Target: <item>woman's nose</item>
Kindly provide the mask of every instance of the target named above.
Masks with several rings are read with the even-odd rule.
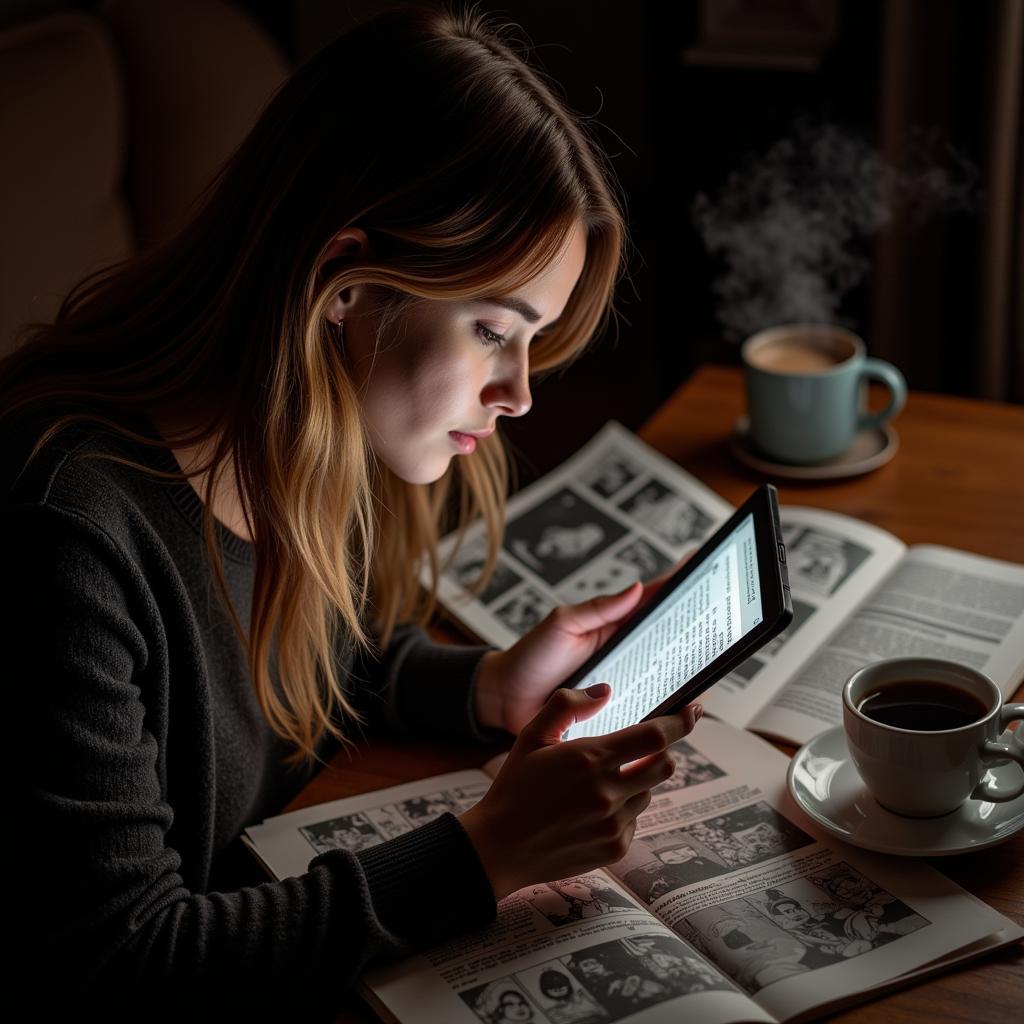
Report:
[[[482,398],[485,405],[496,410],[499,414],[516,417],[524,415],[532,408],[532,396],[530,391],[528,357],[509,359],[500,374],[486,385]]]

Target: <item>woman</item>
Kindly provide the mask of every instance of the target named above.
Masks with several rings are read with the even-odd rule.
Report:
[[[554,613],[508,652],[434,647],[419,629],[434,601],[418,592],[420,562],[437,578],[439,532],[481,515],[489,531],[488,572],[495,562],[508,474],[496,422],[530,409],[529,375],[570,360],[602,324],[619,269],[623,222],[594,148],[545,83],[477,15],[401,10],[370,21],[322,51],[283,87],[176,238],[73,289],[53,325],[38,326],[0,369],[6,537],[15,538],[7,589],[19,599],[5,620],[16,737],[10,746],[25,827],[19,924],[35,1000],[132,1018],[195,1015],[219,998],[237,1014],[295,1015],[297,1006],[333,1007],[365,967],[491,921],[497,900],[521,886],[579,872],[620,858],[652,788],[672,771],[665,747],[693,727],[693,711],[602,738],[560,743],[561,731],[608,700],[608,687],[549,695],[641,600],[641,587]],[[457,819],[450,813],[374,849],[321,853],[302,877],[259,885],[235,839],[246,825],[277,812],[360,724],[481,739],[514,733],[518,740],[487,797]]]

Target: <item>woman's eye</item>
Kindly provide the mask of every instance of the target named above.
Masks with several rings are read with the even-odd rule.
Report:
[[[503,346],[507,338],[491,330],[481,323],[476,324],[477,333],[486,344],[491,345]]]

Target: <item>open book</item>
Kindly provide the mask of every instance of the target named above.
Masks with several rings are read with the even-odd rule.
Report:
[[[791,627],[700,698],[706,710],[726,722],[800,745],[841,719],[841,688],[851,674],[866,663],[891,657],[927,655],[961,662],[988,674],[1008,698],[1024,677],[1024,567],[938,546],[906,546],[890,533],[841,514],[784,505],[781,514],[795,617]],[[438,588],[443,608],[472,633],[499,647],[508,647],[558,603],[574,603],[661,575],[708,536],[736,509],[619,424],[610,423],[587,445],[556,470],[517,494],[508,504],[506,534],[497,569],[483,592],[475,597],[466,589],[479,575],[484,553],[481,526],[467,532]],[[456,548],[452,535],[441,543],[442,560]]]
[[[863,853],[829,840],[802,819],[785,790],[786,757],[753,735],[705,718],[690,737],[673,745],[676,775],[656,788],[625,859],[606,869],[517,891],[501,901],[494,924],[363,976],[360,991],[384,1019],[431,1024],[472,1024],[519,1020],[543,1024],[603,1024],[629,1018],[631,1022],[786,1021],[820,1015],[1022,938],[1024,930],[921,861]],[[454,773],[288,813],[247,830],[245,840],[273,877],[301,874],[315,856],[332,848],[359,850],[425,823],[445,811],[460,813],[481,798],[501,763],[497,757],[480,770]]]

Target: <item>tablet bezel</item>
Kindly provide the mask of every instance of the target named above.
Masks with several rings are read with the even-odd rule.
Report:
[[[561,688],[577,688],[597,666],[638,629],[676,589],[697,572],[710,556],[747,517],[752,515],[757,555],[759,583],[762,602],[762,621],[737,642],[723,652],[657,707],[646,715],[642,721],[671,712],[689,703],[781,632],[792,622],[793,614],[785,552],[779,521],[777,490],[772,484],[764,484],[670,577],[645,606],[563,683]]]

